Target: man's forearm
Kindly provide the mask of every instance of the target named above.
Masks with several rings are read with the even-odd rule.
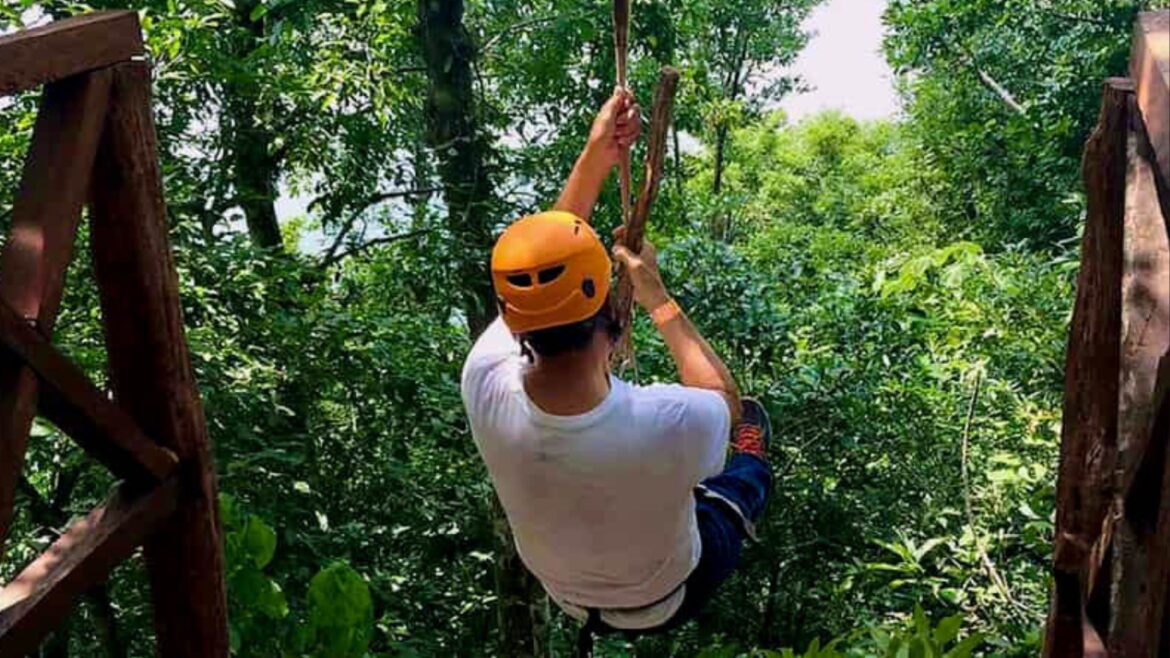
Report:
[[[680,381],[683,385],[720,392],[727,401],[731,412],[733,425],[738,422],[741,412],[741,406],[737,385],[730,371],[686,315],[680,312],[676,317],[659,326],[659,331],[667,345],[677,366]]]
[[[553,209],[568,212],[589,221],[603,185],[610,172],[610,168],[600,164],[601,159],[595,150],[587,146],[577,160],[564,189]]]

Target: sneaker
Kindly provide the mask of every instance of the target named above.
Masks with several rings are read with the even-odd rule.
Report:
[[[742,398],[742,415],[741,422],[735,427],[731,444],[732,450],[739,453],[752,455],[763,460],[767,460],[767,450],[771,437],[771,427],[770,420],[764,408],[760,402],[752,398]]]

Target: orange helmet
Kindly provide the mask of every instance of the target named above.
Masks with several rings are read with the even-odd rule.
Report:
[[[611,261],[599,237],[587,222],[568,212],[550,211],[527,217],[517,221],[507,228],[497,241],[492,253],[491,266],[493,282],[503,319],[511,331],[521,333],[574,323],[590,318],[599,311],[605,302],[610,288]]]

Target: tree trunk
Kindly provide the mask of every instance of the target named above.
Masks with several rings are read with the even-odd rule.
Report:
[[[491,177],[495,154],[489,138],[477,124],[473,83],[475,48],[463,23],[463,0],[419,0],[416,33],[429,81],[426,103],[427,141],[434,152],[436,169],[442,184],[447,211],[446,225],[451,234],[462,300],[470,335],[477,336],[496,314],[494,296],[487,270],[492,244],[492,229],[499,213]],[[547,656],[547,601],[540,586],[520,562],[507,521],[497,502],[493,500],[491,510],[495,541],[495,575],[499,606],[500,655],[521,658]]]
[[[720,125],[716,130],[716,139],[713,183],[712,188],[713,195],[717,197],[722,193],[727,141],[730,132],[726,125]],[[726,240],[729,232],[730,219],[721,208],[719,214],[712,218],[712,234],[716,239]]]
[[[676,191],[678,209],[683,213],[683,220],[686,221],[686,209],[684,185],[685,179],[685,172],[683,166],[678,127],[676,122],[671,125],[674,156],[674,180]]]
[[[39,652],[39,658],[70,658],[70,641],[71,629],[76,612],[74,611],[64,618],[62,622],[52,634],[45,641]]]
[[[454,237],[462,287],[463,303],[472,335],[478,334],[496,314],[490,279],[486,271],[492,245],[492,232],[497,208],[491,176],[495,154],[488,137],[480,128],[477,121],[473,85],[473,64],[475,47],[462,22],[464,8],[461,0],[418,0],[418,36],[427,71],[429,86],[426,103],[427,139],[435,154],[438,174],[442,183],[447,210],[447,225]]]
[[[768,586],[758,639],[759,646],[770,646],[773,640],[773,629],[775,625],[778,602],[778,592],[783,561],[776,559],[771,569],[769,576]]]
[[[275,208],[278,193],[279,163],[273,149],[274,137],[271,130],[267,129],[257,115],[258,82],[246,76],[236,76],[226,81],[224,105],[227,121],[227,143],[237,204],[243,212],[250,237],[257,247],[268,249],[282,249],[283,243]],[[238,28],[247,35],[246,40],[237,49],[237,57],[243,60],[263,42],[264,30],[261,22],[251,20],[250,14],[256,2],[241,2],[235,17]]]
[[[122,639],[116,614],[107,584],[99,584],[86,595],[98,634],[105,651],[105,658],[125,658],[127,654],[126,646]]]

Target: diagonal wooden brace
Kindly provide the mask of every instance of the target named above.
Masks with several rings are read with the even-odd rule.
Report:
[[[0,658],[22,658],[34,651],[43,639],[68,614],[75,599],[98,583],[104,582],[114,567],[129,557],[163,519],[172,514],[176,506],[179,488],[177,479],[164,482],[149,492],[135,496],[126,484],[118,489],[108,501],[74,524],[38,558],[0,591]]]
[[[56,82],[45,89],[19,191],[14,204],[11,233],[0,258],[0,299],[22,318],[36,325],[45,336],[51,333],[62,294],[65,273],[72,256],[76,230],[87,194],[98,145],[106,115],[110,88],[110,73],[105,70]],[[0,360],[0,559],[12,516],[15,488],[23,465],[28,435],[37,406],[38,383],[33,372],[18,361]]]
[[[178,464],[175,455],[148,438],[133,419],[116,404],[107,399],[74,364],[61,354],[44,338],[4,303],[0,301],[0,346],[32,369],[40,380],[39,409],[44,416],[64,431],[117,476],[133,482],[157,482],[169,475]]]

